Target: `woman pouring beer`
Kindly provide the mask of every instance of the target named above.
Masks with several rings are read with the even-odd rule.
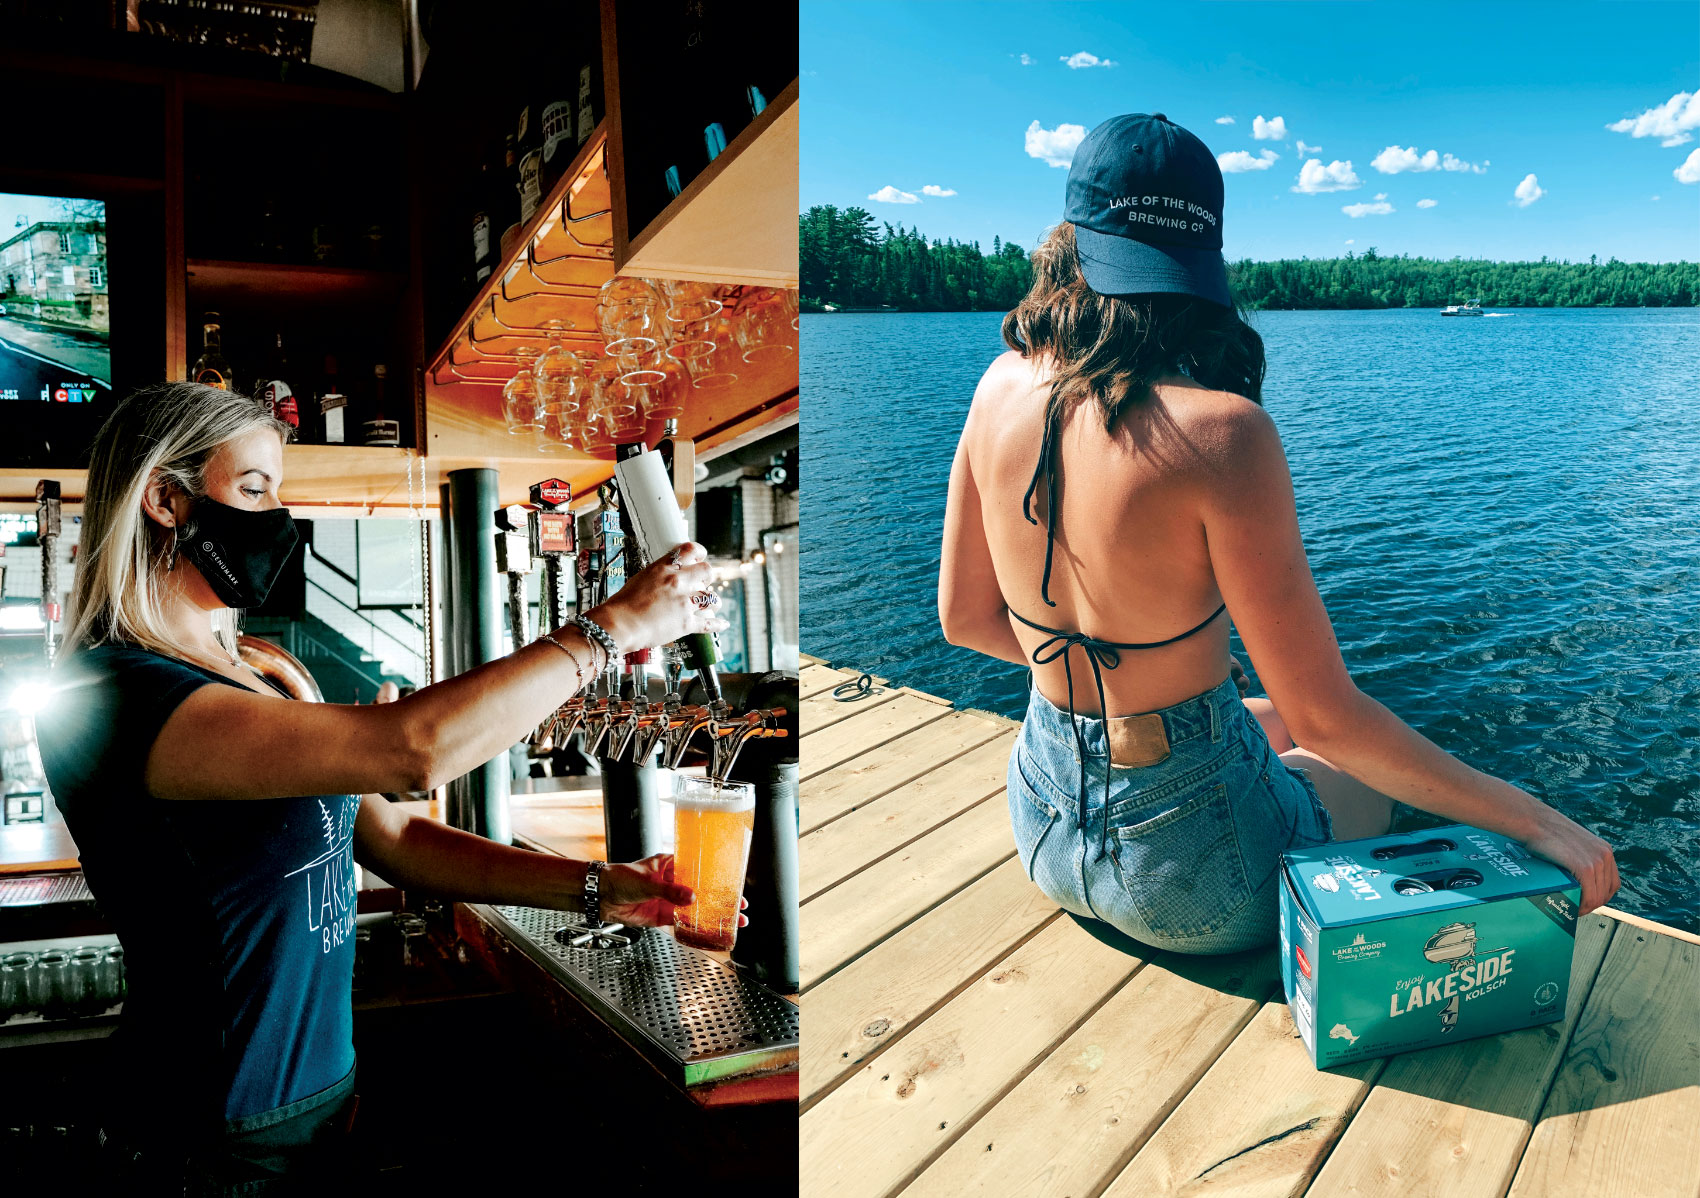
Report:
[[[612,599],[504,657],[385,705],[306,704],[283,696],[243,664],[236,651],[237,611],[261,603],[299,539],[279,496],[286,428],[251,398],[193,383],[147,387],[120,402],[92,446],[78,565],[54,700],[37,720],[47,780],[79,848],[85,877],[126,949],[129,982],[103,1139],[123,1192],[268,1192],[272,1184],[324,1173],[352,1116],[354,1072],[351,1002],[357,859],[396,884],[474,901],[577,910],[598,902],[603,919],[641,926],[668,925],[692,892],[674,882],[671,854],[626,864],[577,861],[511,847],[398,811],[377,792],[430,789],[502,754],[622,652],[725,626],[702,598],[712,583],[702,547],[688,543],[633,576]]]

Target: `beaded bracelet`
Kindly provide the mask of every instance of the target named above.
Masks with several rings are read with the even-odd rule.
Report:
[[[578,628],[594,643],[600,645],[604,650],[610,662],[620,656],[619,646],[608,632],[586,615],[577,615],[569,623]]]
[[[594,668],[596,651],[601,646],[587,635],[586,639],[592,650],[592,667],[589,671],[569,647],[550,634],[545,634],[537,638],[537,642],[548,642],[568,655],[575,667],[575,672],[581,685],[586,678],[594,678],[598,671]]]

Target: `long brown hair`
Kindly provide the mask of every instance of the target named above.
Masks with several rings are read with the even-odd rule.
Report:
[[[1266,365],[1262,341],[1236,309],[1188,295],[1160,293],[1119,296],[1098,294],[1087,285],[1079,265],[1073,224],[1064,221],[1053,228],[1032,254],[1033,282],[1027,296],[1002,320],[1002,339],[1025,358],[1047,353],[1054,367],[1048,412],[1063,413],[1072,403],[1095,401],[1109,431],[1127,406],[1147,399],[1152,381],[1166,374],[1183,373],[1206,387],[1236,393],[1259,404]]]

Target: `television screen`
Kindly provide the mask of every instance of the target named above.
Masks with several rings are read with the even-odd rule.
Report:
[[[60,404],[93,403],[111,398],[110,314],[105,202],[101,200],[0,193],[0,401]]]

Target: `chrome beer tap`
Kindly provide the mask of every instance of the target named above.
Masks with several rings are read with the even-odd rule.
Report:
[[[699,705],[679,705],[671,711],[668,725],[662,737],[664,747],[661,764],[666,769],[677,769],[691,741],[700,730],[709,727],[713,717],[709,708]],[[672,695],[668,705],[672,707]]]
[[[786,731],[782,725],[785,715],[784,711],[757,709],[738,716],[716,715],[708,723],[710,738],[710,762],[707,773],[710,778],[723,782],[728,780],[737,757],[745,742],[753,737],[786,736]]]

